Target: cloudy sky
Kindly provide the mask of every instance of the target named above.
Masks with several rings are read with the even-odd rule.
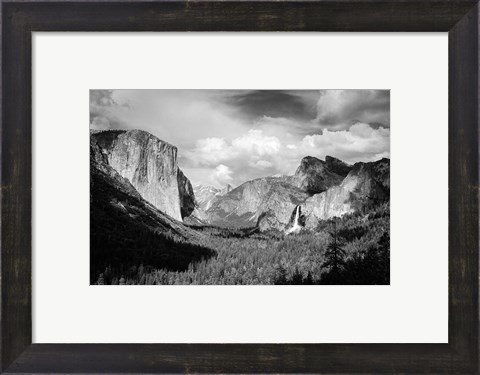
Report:
[[[390,156],[390,92],[385,90],[163,90],[90,90],[90,128],[98,130],[111,129],[143,129],[178,147],[179,166],[194,185],[201,184],[222,187],[228,183],[234,186],[255,178],[273,175],[289,175],[294,173],[303,157],[309,155],[324,159],[327,154],[350,163],[361,161],[371,161]]]

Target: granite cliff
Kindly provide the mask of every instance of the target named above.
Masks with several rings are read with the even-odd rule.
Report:
[[[319,221],[366,209],[389,200],[389,160],[385,159],[369,163],[357,163],[351,166],[335,158],[327,156],[325,161],[312,157],[303,158],[294,176],[266,177],[246,182],[225,195],[218,196],[204,212],[203,220],[211,225],[238,227],[258,226],[261,231],[272,229],[285,230],[290,233],[292,227],[297,228],[292,232],[297,232],[300,227],[314,228]]]
[[[204,211],[208,210],[217,198],[224,195],[228,193],[232,190],[232,186],[228,184],[228,185],[221,189],[211,186],[202,185],[198,185],[193,188],[198,209]]]
[[[302,158],[300,165],[297,169],[294,176],[294,184],[301,189],[306,191],[310,194],[315,194],[325,191],[333,186],[339,185],[352,168],[338,159],[328,156],[327,156],[325,161],[309,156]]]
[[[102,272],[108,267],[121,273],[128,271],[123,265],[141,265],[174,270],[185,270],[190,263],[213,256],[215,252],[197,244],[201,241],[203,235],[193,230],[161,211],[145,200],[129,181],[109,165],[107,156],[92,137],[90,147],[90,279],[93,284]]]
[[[217,198],[206,212],[209,222],[214,225],[241,227],[250,227],[259,224],[262,230],[272,228],[281,229],[287,224],[292,210],[295,206],[302,202],[309,196],[306,192],[291,184],[289,180],[281,177],[267,177],[249,181],[243,184],[224,195]]]
[[[122,176],[127,179],[142,197],[158,209],[175,219],[180,221],[185,217],[191,214],[195,207],[195,198],[192,186],[190,182],[179,168],[177,162],[177,147],[161,140],[147,132],[139,130],[121,131],[116,130],[99,132],[90,135],[106,156],[108,164]]]
[[[313,195],[304,201],[300,206],[304,222],[305,228],[315,228],[320,220],[325,220],[334,217],[340,217],[346,214],[359,211],[361,212],[380,204],[390,200],[390,160],[385,158],[375,162],[363,163],[364,162],[356,163],[345,178],[340,185],[331,187],[327,191]]]

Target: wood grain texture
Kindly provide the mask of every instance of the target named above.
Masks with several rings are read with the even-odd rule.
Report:
[[[464,0],[404,1],[366,1],[350,0],[336,1],[327,0],[323,1],[197,1],[181,2],[177,1],[157,2],[78,2],[74,1],[49,3],[37,2],[19,2],[5,3],[5,9],[10,17],[17,18],[30,24],[33,30],[54,31],[244,31],[449,31],[467,11],[473,7],[475,1]]]
[[[462,0],[444,1],[396,1],[329,0],[325,1],[254,2],[240,1],[210,2],[56,1],[51,3],[22,1],[2,2],[2,90],[1,165],[1,368],[8,373],[171,373],[187,372],[210,373],[460,373],[478,373],[478,280],[479,272],[478,189],[479,185],[478,112],[478,28],[479,12],[477,1]],[[120,345],[61,345],[31,344],[31,140],[31,31],[449,31],[449,312],[449,344],[341,345],[214,345],[210,344]]]
[[[427,373],[468,373],[471,368],[465,363],[446,345],[436,345],[434,356],[430,345],[367,345],[271,344],[265,345],[225,344],[165,344],[161,345],[127,344],[83,345],[79,344],[63,345],[43,345],[33,345],[8,369],[9,373],[27,373],[31,372],[54,373],[72,373],[76,372],[95,373],[111,372],[116,373],[296,373],[404,373],[421,371]]]
[[[449,343],[469,362],[478,362],[478,349],[479,267],[479,166],[479,44],[479,8],[477,4],[449,33],[449,279]]]
[[[2,28],[2,111],[1,162],[1,329],[1,364],[3,369],[16,358],[31,342],[31,191],[31,135],[31,42],[30,33],[25,23],[11,24],[12,18],[3,19]]]

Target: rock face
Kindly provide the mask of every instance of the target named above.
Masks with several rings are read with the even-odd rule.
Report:
[[[188,227],[159,210],[141,196],[127,178],[123,177],[109,165],[107,156],[98,145],[95,140],[91,138],[90,149],[90,276],[92,284],[98,277],[99,273],[103,272],[106,267],[121,267],[125,264],[142,265],[173,270],[185,270],[190,263],[213,256],[216,252],[198,245],[202,235]]]
[[[332,172],[343,177],[346,177],[352,168],[352,166],[343,162],[341,160],[331,156],[326,156],[325,160],[325,164],[328,169]]]
[[[296,171],[294,177],[295,181],[295,185],[301,189],[306,191],[310,194],[315,194],[325,191],[333,186],[339,185],[343,179],[350,171],[351,167],[338,159],[328,156],[327,156],[325,161],[309,156],[303,158],[300,165]]]
[[[222,196],[228,193],[232,190],[233,190],[232,186],[229,184],[228,184],[223,188],[221,189],[218,195]]]
[[[283,178],[267,177],[246,182],[223,196],[218,197],[207,211],[208,222],[214,225],[241,227],[249,227],[257,225],[263,230],[272,228],[281,229],[288,223],[292,209],[305,200],[309,195],[307,193],[287,182]]]
[[[188,216],[193,210],[195,206],[195,199],[191,183],[177,166],[177,148],[159,139],[147,132],[138,130],[128,131],[104,131],[90,135],[98,144],[107,158],[108,164],[122,176],[128,180],[143,198],[160,210],[175,219],[181,221],[183,217]]]
[[[222,196],[230,192],[233,188],[229,184],[222,189],[219,189],[212,186],[198,185],[193,188],[194,193],[197,204],[197,208],[202,211],[205,211],[209,209],[214,201],[220,196]]]
[[[127,178],[123,177],[114,169],[109,165],[107,157],[95,141],[91,139],[90,146],[90,170],[91,180],[90,185],[91,201],[91,205],[96,208],[100,203],[104,208],[110,206],[118,208],[128,216],[134,219],[141,217],[140,224],[154,230],[167,231],[171,234],[175,235],[184,240],[193,240],[198,238],[199,234],[189,229],[182,224],[157,209],[149,202],[144,199],[134,187]]]
[[[390,163],[389,159],[382,159],[378,161],[367,163],[356,163],[340,185],[332,187],[326,191],[315,195],[307,199],[301,204],[301,208],[305,223],[305,227],[310,228],[315,228],[320,220],[325,220],[334,217],[340,217],[346,214],[367,209],[384,202],[389,201],[390,193]]]
[[[181,215],[183,219],[184,218],[190,215],[194,210],[196,206],[194,190],[190,181],[183,173],[179,168],[178,170],[177,177],[177,181],[179,190],[180,204]]]
[[[109,184],[114,185],[116,189],[137,199],[141,199],[140,195],[126,178],[119,175],[117,171],[116,171],[108,165],[108,159],[106,153],[105,155],[97,143],[91,137],[90,144],[90,158],[91,192],[91,197],[97,188],[94,183],[97,176],[102,176],[102,180],[108,180]]]
[[[284,230],[289,233],[297,233],[302,227],[315,228],[319,221],[364,209],[389,200],[389,159],[384,159],[370,163],[356,163],[353,167],[328,155],[324,161],[311,157],[304,157],[294,176],[267,177],[249,181],[223,195],[218,195],[218,190],[207,187],[196,188],[195,192],[203,212],[197,215],[203,222],[218,226],[243,227],[257,226],[262,231],[273,229]]]

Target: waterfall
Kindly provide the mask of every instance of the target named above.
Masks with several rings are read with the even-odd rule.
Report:
[[[297,206],[296,211],[294,226],[294,227],[298,226],[299,212],[299,210],[300,206]]]
[[[300,206],[298,205],[296,208],[295,218],[294,221],[293,226],[285,233],[289,234],[292,233],[296,233],[300,231],[301,227],[299,223],[300,210]]]

